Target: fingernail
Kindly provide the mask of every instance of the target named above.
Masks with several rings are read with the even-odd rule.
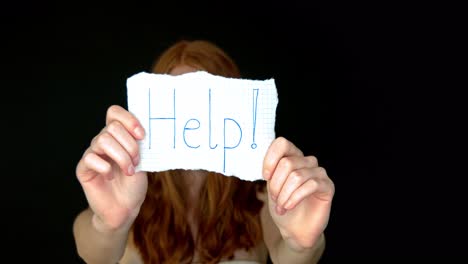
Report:
[[[112,180],[114,178],[112,174],[108,174],[106,177],[108,181],[109,179],[109,181]]]
[[[277,198],[277,197],[272,194],[270,195],[272,200],[275,202],[276,202]]]
[[[133,175],[135,172],[134,166],[132,165],[131,164],[128,168],[128,173],[129,175]]]
[[[138,154],[135,158],[134,156],[133,163],[136,167],[139,163],[139,158],[140,158]]]
[[[285,209],[279,206],[276,206],[276,213],[280,215],[282,215],[287,211]]]
[[[143,127],[142,129],[139,125],[134,131],[136,135],[139,139],[143,139],[144,137],[144,132]]]

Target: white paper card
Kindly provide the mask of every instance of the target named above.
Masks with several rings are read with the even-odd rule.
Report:
[[[137,170],[148,171],[161,171],[173,169],[203,169],[251,181],[262,179],[262,168],[264,156],[275,136],[274,130],[278,97],[274,79],[262,80],[255,80],[228,78],[213,75],[203,71],[199,71],[176,76],[164,74],[139,73],[127,79],[128,110],[136,116],[144,128],[146,134],[144,140],[139,142],[141,158]]]

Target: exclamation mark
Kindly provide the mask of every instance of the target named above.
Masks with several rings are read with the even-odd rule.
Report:
[[[256,123],[257,115],[257,107],[258,95],[259,89],[253,89],[253,143],[251,144],[251,148],[254,149],[258,146],[257,145],[255,142]]]

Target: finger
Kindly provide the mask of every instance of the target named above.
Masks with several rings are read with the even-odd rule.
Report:
[[[89,151],[83,156],[83,157],[77,165],[76,174],[80,182],[83,183],[90,181],[96,176],[101,175],[105,177],[106,179],[111,180],[113,177],[111,173],[111,165],[106,161],[94,153]]]
[[[309,168],[302,168],[304,169],[299,169],[291,172],[288,176],[277,197],[277,206],[282,207],[280,208],[285,208],[285,204],[289,199],[294,191],[296,190],[308,180],[312,178],[313,176],[313,169]]]
[[[288,156],[303,156],[302,150],[300,150],[288,140],[282,137],[279,137],[272,142],[265,155],[263,166],[263,176],[265,180],[270,180],[275,169],[278,163],[283,157]]]
[[[106,131],[110,133],[126,151],[130,156],[132,159],[133,165],[136,166],[138,165],[139,157],[139,149],[138,145],[136,141],[129,132],[125,128],[120,122],[116,121],[112,121],[111,123],[106,126]]]
[[[307,162],[307,166],[305,167],[312,168],[317,167],[319,166],[317,158],[314,156],[307,156],[304,158],[308,161],[305,162]]]
[[[290,174],[294,171],[311,165],[308,160],[303,157],[297,156],[287,156],[280,159],[274,171],[273,175],[269,181],[269,194],[275,202],[286,180]]]
[[[323,200],[325,202],[330,202],[333,196],[334,192],[334,186],[332,182],[328,180],[318,179],[310,179],[307,181],[292,193],[291,197],[289,199],[286,203],[284,207],[285,210],[289,210],[293,209],[305,199],[313,194],[317,199]]]
[[[135,171],[130,155],[125,150],[118,142],[110,133],[104,131],[100,134],[92,141],[91,148],[92,151],[99,155],[104,155],[108,157],[117,164],[126,175],[133,175]]]
[[[141,140],[143,139],[145,134],[144,129],[136,117],[128,111],[120,106],[116,105],[112,105],[112,106],[108,108],[106,118],[106,126],[114,121],[120,122],[136,139]]]

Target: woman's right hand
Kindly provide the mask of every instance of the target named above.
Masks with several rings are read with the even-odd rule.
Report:
[[[137,215],[144,200],[148,185],[146,172],[135,172],[135,167],[139,163],[140,153],[137,141],[144,139],[144,129],[136,118],[130,112],[119,106],[114,105],[108,108],[105,127],[92,141],[90,147],[85,151],[76,168],[76,175],[83,189],[90,207],[94,213],[93,224],[97,230],[104,232],[114,231],[130,227]]]

